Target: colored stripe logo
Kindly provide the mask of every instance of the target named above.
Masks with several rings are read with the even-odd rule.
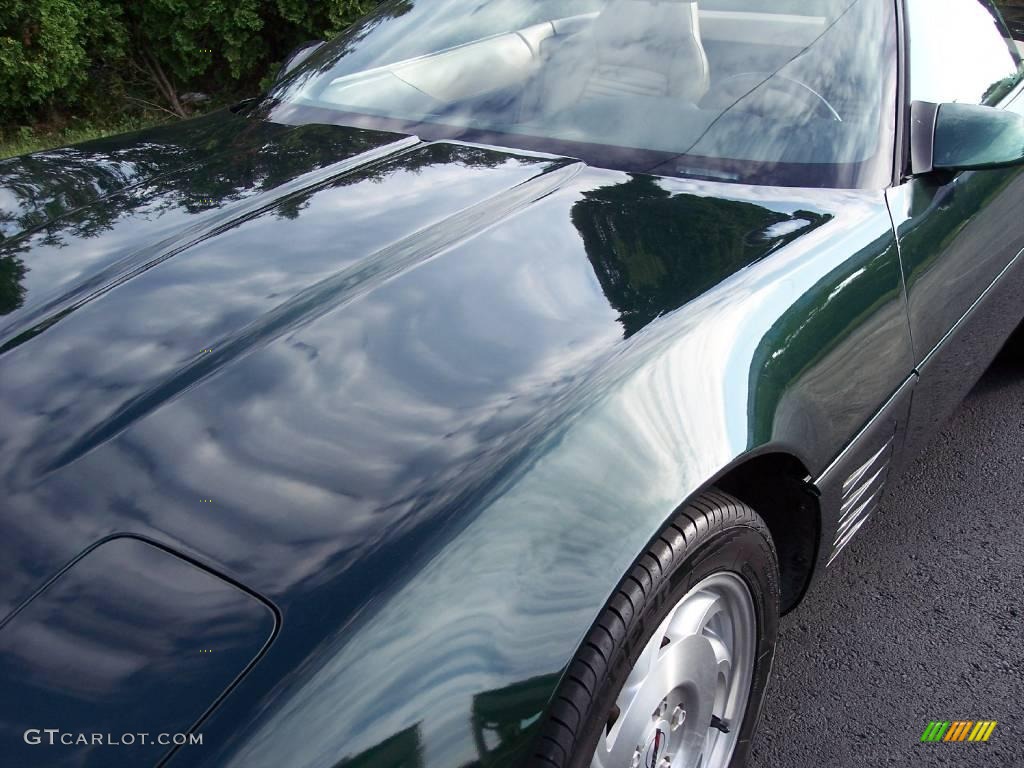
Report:
[[[996,721],[930,721],[920,738],[920,742],[987,742],[997,724]]]

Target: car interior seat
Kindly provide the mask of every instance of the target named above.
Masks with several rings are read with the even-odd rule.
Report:
[[[547,115],[596,101],[640,97],[664,99],[695,104],[707,93],[710,79],[708,60],[700,35],[697,0],[610,0],[588,29],[558,44],[549,51],[541,73],[541,92],[536,95],[535,102]]]
[[[709,68],[707,56],[700,35],[697,0],[611,0],[595,20],[589,35],[589,44],[592,66],[584,78],[581,98],[585,100],[596,97],[625,95],[665,97],[696,103],[705,95],[709,85]]]

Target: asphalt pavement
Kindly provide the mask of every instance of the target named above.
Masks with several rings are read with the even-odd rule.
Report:
[[[880,510],[797,609],[782,620],[779,646],[761,728],[756,738],[750,768],[846,768],[954,766],[988,768],[1024,768],[1024,366],[1024,339],[1016,338],[986,374],[944,430],[891,489]],[[920,743],[920,738],[930,720],[982,720],[998,721],[988,743]]]

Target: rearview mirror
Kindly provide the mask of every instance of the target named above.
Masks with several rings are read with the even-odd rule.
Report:
[[[325,44],[325,41],[319,40],[304,42],[290,52],[283,62],[274,78],[275,84],[280,81],[290,72]]]
[[[993,107],[954,103],[935,104],[926,102],[913,102],[911,109],[911,152],[912,174],[919,175],[935,170],[958,171],[1003,168],[1024,164],[1024,116]]]

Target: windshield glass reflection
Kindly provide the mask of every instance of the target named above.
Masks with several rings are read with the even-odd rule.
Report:
[[[892,4],[879,0],[823,0],[759,3],[742,0],[575,0],[489,0],[468,11],[454,0],[404,0],[386,4],[302,65],[273,91],[262,107],[267,118],[284,123],[328,122],[414,133],[425,139],[451,138],[572,155],[595,165],[626,170],[762,184],[844,187],[883,186],[891,170],[895,56]]]

